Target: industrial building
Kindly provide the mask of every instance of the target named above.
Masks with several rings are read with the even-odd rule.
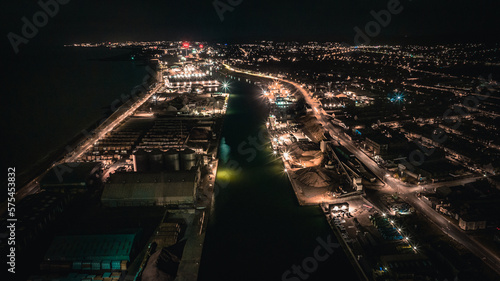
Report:
[[[132,155],[134,172],[143,172],[150,171],[154,172],[167,171],[181,171],[179,170],[189,171],[198,164],[198,158],[196,152],[190,148],[179,151],[174,149],[170,149],[165,151],[156,148],[148,152],[141,148]]]
[[[113,271],[120,270],[122,271],[127,269],[127,264],[131,261],[136,249],[136,233],[130,234],[98,235],[78,235],[56,236],[50,246],[40,267],[42,270],[57,271],[83,271]]]
[[[334,214],[343,213],[349,213],[349,203],[347,202],[343,202],[341,203],[329,204],[328,207],[329,212]]]
[[[188,148],[193,150],[198,154],[208,154],[211,142],[216,138],[216,133],[213,131],[216,126],[216,121],[201,117],[164,117],[152,118],[134,117],[123,125],[117,130],[109,133],[95,144],[81,159],[85,161],[100,161],[106,164],[111,164],[121,160],[129,160],[131,155],[135,154],[142,149],[149,152],[156,148],[166,152],[168,149],[181,150]]]
[[[66,163],[60,164],[54,167],[44,176],[40,182],[40,188],[47,190],[61,192],[75,192],[86,191],[100,187],[102,183],[101,181],[102,175],[102,164],[99,162],[74,162],[72,163]]]
[[[204,120],[202,118],[159,118],[154,121],[154,125],[146,132],[135,149],[143,149],[150,150],[156,148],[164,150],[171,149],[181,149],[187,146],[195,150],[199,153],[207,153],[209,141],[214,137],[212,130],[216,122]],[[201,145],[197,137],[202,129],[206,137]]]
[[[75,197],[75,194],[66,194],[44,191],[28,196],[16,205],[16,249],[20,251],[27,249],[40,237],[49,231],[51,225],[57,221],[70,204]],[[0,234],[0,250],[5,250],[9,247],[6,240],[9,236],[7,226],[9,223],[6,214],[0,218],[0,224],[2,231]]]
[[[194,206],[196,190],[198,186],[200,177],[200,173],[199,169],[193,169],[189,171],[159,172],[155,173],[151,172],[117,173],[111,176],[109,180],[105,185],[101,200],[102,204],[107,207],[130,206],[160,206],[173,205]]]
[[[201,71],[199,68],[189,63],[186,63],[182,65],[175,65],[171,66],[168,70],[164,71],[163,78],[164,84],[169,88],[175,89],[184,88],[202,87],[205,91],[212,92],[218,91],[221,85],[221,83],[212,77],[206,72]]]
[[[116,161],[129,156],[136,147],[144,133],[151,125],[148,119],[135,118],[122,127],[118,130],[110,132],[103,138],[98,140],[86,155],[85,160],[92,161]]]
[[[365,140],[365,147],[373,152],[373,155],[377,155],[381,157],[387,157],[392,154],[394,154],[398,151],[408,146],[408,142],[406,138],[402,135],[393,133],[389,138],[385,134],[378,132],[374,132],[368,135]]]

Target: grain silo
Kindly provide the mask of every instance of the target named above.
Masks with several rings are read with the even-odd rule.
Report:
[[[180,169],[179,151],[173,149],[170,149],[164,153],[164,158],[166,170],[171,171],[179,171]]]
[[[149,159],[150,171],[158,172],[164,170],[163,151],[160,151],[162,150],[155,148],[157,149],[153,149],[149,154]]]
[[[149,157],[148,153],[144,150],[143,149],[139,149],[132,155],[133,161],[134,171],[137,172],[143,172],[149,170]]]
[[[188,148],[182,151],[181,150],[180,156],[182,165],[181,166],[183,170],[189,170],[194,166],[196,165],[196,152],[193,150]]]

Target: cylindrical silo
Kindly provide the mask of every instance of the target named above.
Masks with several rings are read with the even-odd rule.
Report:
[[[137,150],[133,155],[133,161],[134,171],[137,172],[143,172],[148,170],[149,168],[149,157],[147,152],[142,149]]]
[[[180,170],[180,166],[179,153],[177,150],[171,149],[164,153],[164,158],[166,169],[170,171],[178,171]]]
[[[153,149],[149,154],[149,157],[150,171],[152,171],[156,172],[161,171],[164,169],[163,152],[159,149],[155,148],[157,149]]]
[[[194,166],[196,165],[196,154],[194,150],[187,148],[181,152],[181,156],[182,168],[184,170],[189,170]]]

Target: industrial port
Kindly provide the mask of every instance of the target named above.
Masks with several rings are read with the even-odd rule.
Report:
[[[213,201],[214,185],[218,164],[218,151],[221,128],[225,117],[229,96],[226,86],[217,78],[212,62],[199,56],[206,51],[201,43],[195,45],[196,54],[180,42],[177,48],[165,52],[162,58],[150,57],[156,75],[136,97],[126,102],[98,127],[90,133],[73,149],[41,175],[19,190],[16,216],[18,220],[16,237],[19,260],[18,275],[30,280],[156,280],[159,275],[165,280],[196,280],[207,223]],[[9,212],[3,212],[1,225],[7,226]]]
[[[24,280],[95,281],[209,280],[224,275],[223,280],[233,280],[246,267],[276,262],[286,263],[285,270],[278,266],[263,274],[292,281],[287,262],[298,260],[272,251],[260,261],[249,248],[268,250],[274,246],[291,256],[303,235],[317,236],[325,226],[341,250],[328,262],[345,270],[347,276],[361,280],[444,280],[459,275],[466,280],[479,276],[485,280],[493,280],[499,272],[498,243],[498,183],[495,133],[485,133],[484,128],[495,131],[493,114],[485,108],[462,115],[411,118],[407,111],[417,112],[411,102],[421,102],[420,86],[414,83],[404,92],[386,85],[386,80],[362,79],[365,70],[360,70],[355,81],[345,74],[281,71],[276,56],[301,50],[306,54],[311,50],[342,61],[345,53],[372,52],[370,48],[360,50],[346,46],[290,43],[293,47],[266,42],[253,45],[234,45],[179,41],[174,42],[78,44],[67,47],[88,48],[100,47],[117,48],[135,46],[155,69],[140,92],[134,95],[41,174],[19,189],[16,195],[18,270]],[[476,141],[465,132],[483,130],[481,157],[476,158],[457,144]],[[268,229],[281,229],[283,224],[293,224],[302,218],[303,229],[295,228],[286,239],[268,233]],[[498,93],[497,82],[470,78],[481,96],[486,90]],[[473,90],[440,86],[431,88],[459,98]],[[232,89],[238,89],[239,109],[228,108]],[[452,141],[445,144],[435,139],[441,130],[450,134]],[[7,230],[10,214],[4,206],[0,223]],[[417,166],[412,158],[417,151],[427,160]],[[448,124],[463,122],[468,129],[463,132]],[[210,222],[212,227],[211,245],[205,245],[205,238],[210,236]],[[219,264],[219,257],[225,255],[225,262]],[[254,278],[249,272],[243,280]],[[232,126],[224,127],[230,117]],[[411,76],[405,83],[418,80]],[[273,66],[264,67],[271,59]],[[387,98],[386,87],[392,88]],[[317,277],[332,276],[329,272]]]
[[[436,187],[440,189],[437,194],[450,193],[449,185],[457,189],[459,185],[474,182],[478,175],[469,173],[444,179],[442,174],[416,174],[406,170],[403,164],[396,165],[391,161],[382,161],[381,156],[387,159],[398,158],[389,154],[400,149],[407,139],[393,132],[389,151],[384,152],[384,137],[368,136],[364,142],[360,141],[360,128],[340,122],[336,115],[343,110],[334,109],[355,101],[356,106],[365,107],[373,104],[373,97],[360,96],[348,91],[338,94],[314,92],[316,86],[297,82],[280,73],[268,73],[222,64],[229,74],[256,81],[261,87],[261,96],[271,112],[265,124],[271,139],[270,148],[283,164],[283,171],[289,178],[299,205],[320,205],[331,228],[348,257],[360,280],[388,280],[384,278],[408,278],[412,280],[418,276],[434,276],[444,279],[443,263],[465,260],[480,262],[469,255],[456,259],[457,251],[462,255],[467,250],[455,244],[457,240],[477,255],[490,254],[485,246],[463,234],[459,229],[485,229],[485,223],[461,223],[466,219],[448,212],[449,204],[442,207],[443,202],[436,199]],[[454,223],[446,219],[430,225],[425,222],[431,215],[433,209],[455,219]],[[483,180],[470,185],[464,189],[490,188],[491,184]],[[491,259],[481,258],[494,271],[498,271],[496,256],[492,254]],[[496,274],[487,269],[490,278]],[[443,170],[449,166],[443,164]]]

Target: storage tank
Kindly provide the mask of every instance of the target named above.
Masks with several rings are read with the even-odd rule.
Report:
[[[169,149],[168,151],[164,153],[164,157],[165,165],[166,169],[170,171],[179,171],[180,169],[179,151],[173,149]]]
[[[149,157],[150,171],[152,171],[156,172],[164,170],[163,151],[160,151],[162,150],[155,148],[157,149],[153,149],[149,154]]]
[[[181,156],[182,168],[184,170],[189,170],[194,166],[196,165],[196,153],[194,150],[187,148],[181,152]]]
[[[143,172],[148,170],[149,168],[149,156],[147,152],[142,149],[138,149],[132,156],[133,160],[134,171],[137,172]]]

